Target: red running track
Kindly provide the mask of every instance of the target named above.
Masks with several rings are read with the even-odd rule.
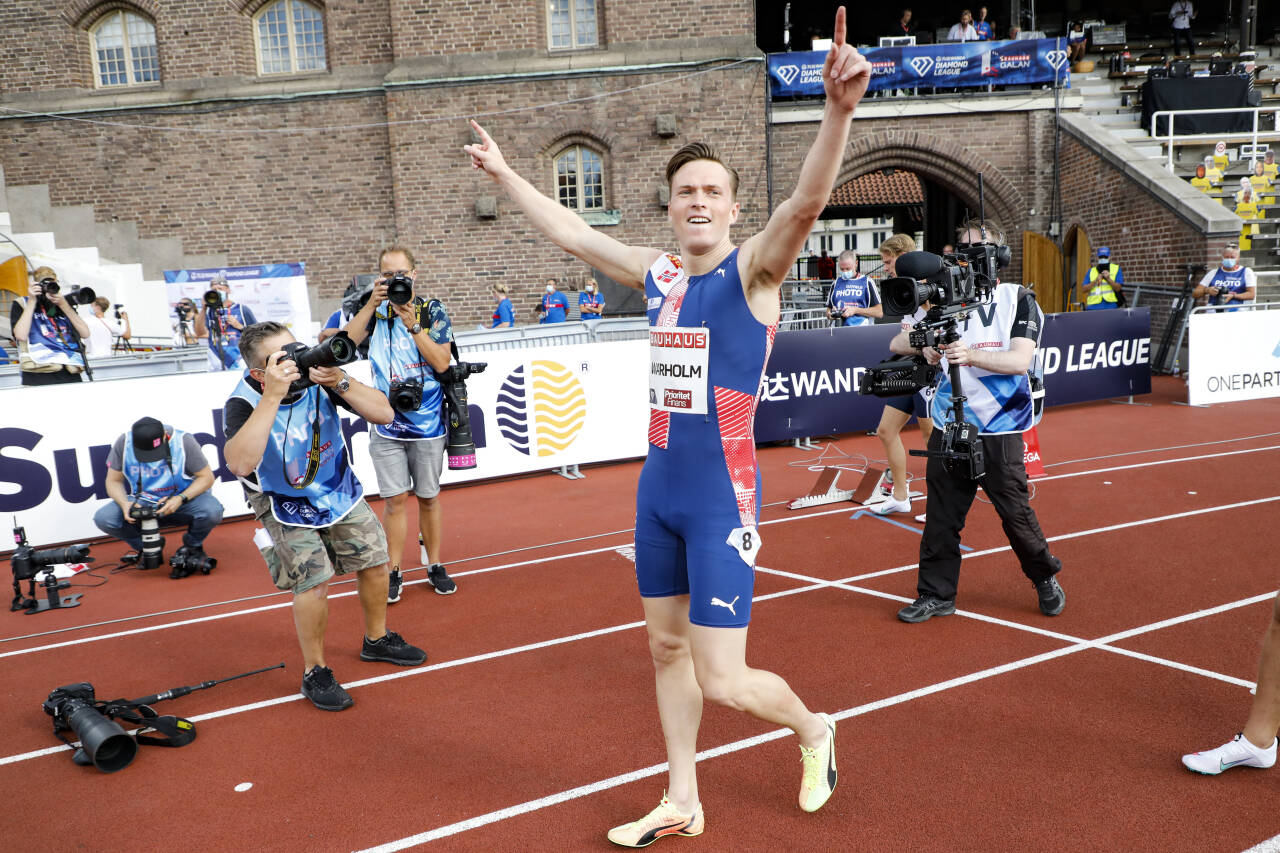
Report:
[[[988,504],[970,513],[957,616],[904,626],[894,612],[913,596],[920,524],[859,517],[850,503],[788,512],[784,502],[809,490],[816,452],[778,446],[761,450],[766,499],[749,662],[781,673],[812,708],[837,713],[840,787],[823,811],[805,816],[794,804],[801,769],[794,738],[743,715],[710,705],[703,716],[700,780],[708,830],[700,839],[661,842],[699,850],[1242,850],[1280,834],[1280,817],[1272,816],[1280,771],[1237,770],[1213,779],[1188,773],[1178,763],[1181,753],[1220,744],[1242,726],[1275,588],[1280,487],[1280,400],[1195,409],[1170,405],[1186,391],[1176,380],[1158,380],[1151,407],[1093,404],[1052,410],[1039,430],[1049,476],[1037,483],[1033,504],[1064,565],[1065,612],[1053,620],[1040,615]],[[335,851],[423,847],[450,850],[605,850],[604,831],[653,807],[664,785],[663,752],[629,548],[638,462],[593,468],[577,483],[550,475],[447,489],[445,553],[460,592],[436,597],[417,570],[389,622],[431,655],[425,667],[403,669],[358,661],[361,624],[352,583],[333,585],[328,660],[357,703],[340,715],[317,711],[299,696],[300,663],[286,596],[273,590],[244,521],[221,526],[206,547],[220,562],[215,573],[172,582],[162,573],[121,572],[86,594],[81,608],[32,616],[10,612],[0,633],[0,690],[7,712],[0,740],[6,850]],[[142,748],[132,766],[114,775],[74,766],[39,705],[53,686],[89,679],[103,696],[136,696],[281,662],[288,667],[165,703],[158,710],[196,719],[200,738],[181,750]],[[829,453],[880,456],[875,438],[840,436]],[[105,543],[94,550],[101,563],[124,549]]]

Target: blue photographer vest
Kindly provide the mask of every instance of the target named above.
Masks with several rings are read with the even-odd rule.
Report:
[[[371,425],[371,430],[384,437],[401,440],[416,440],[445,436],[445,427],[441,416],[443,393],[432,369],[418,348],[411,334],[391,308],[388,300],[375,311],[375,325],[369,350],[374,386],[384,394],[388,393],[392,380],[420,378],[424,387],[421,405],[416,412],[406,413],[396,410],[392,423],[384,425]]]
[[[311,386],[292,404],[280,404],[261,460],[256,469],[257,489],[270,498],[274,517],[283,524],[303,527],[320,528],[331,526],[347,515],[362,498],[363,490],[351,466],[337,408],[320,386]],[[242,378],[231,396],[245,400],[256,408],[262,396]],[[305,479],[313,445],[319,454],[319,463],[313,479],[308,483]]]
[[[70,320],[64,316],[51,317],[43,310],[38,308],[33,312],[27,343],[27,353],[31,360],[40,365],[51,364],[58,364],[84,367],[84,360],[79,351]]]
[[[230,325],[225,319],[222,312],[231,313],[240,324],[245,324],[244,308],[238,302],[228,308],[206,312],[206,320],[212,319],[212,323],[207,322],[210,365],[217,365],[216,369],[243,368],[243,364],[239,347],[241,335],[241,330]],[[221,340],[221,360],[219,363],[219,340]]]
[[[1028,373],[1013,375],[995,373],[971,366],[962,366],[960,370],[963,391],[967,398],[964,408],[965,420],[978,426],[980,434],[1022,433],[1036,424],[1039,418],[1033,410],[1033,397]],[[961,324],[961,340],[967,347],[988,350],[1007,351],[1010,347],[1010,334],[1015,317],[1021,287],[1016,284],[999,284],[991,302],[978,306],[991,312],[985,315],[976,309],[970,312],[967,326]],[[943,372],[932,401],[930,413],[936,427],[941,428],[953,420],[951,382],[945,357],[941,363]],[[1043,314],[1037,306],[1036,326],[1043,329]]]
[[[1209,286],[1241,295],[1248,289],[1246,277],[1247,268],[1238,262],[1236,267],[1230,271],[1220,266],[1216,269]],[[1222,310],[1226,312],[1234,312],[1240,310],[1238,306],[1250,303],[1233,300]],[[1218,296],[1210,297],[1209,305],[1224,305],[1221,292]]]
[[[840,311],[847,307],[869,308],[880,303],[872,282],[866,275],[851,279],[837,278],[834,283],[829,302],[832,307]],[[842,325],[847,326],[874,325],[874,318],[865,316],[842,317]]]
[[[151,462],[140,462],[137,457],[130,434],[125,435],[122,472],[129,486],[131,494],[137,498],[158,504],[181,492],[194,481],[185,474],[185,451],[182,431],[172,430],[168,438],[168,458]]]

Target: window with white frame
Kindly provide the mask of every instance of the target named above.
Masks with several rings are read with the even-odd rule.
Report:
[[[155,24],[140,15],[123,10],[111,12],[98,21],[90,31],[97,85],[103,87],[136,85],[157,82],[160,78]]]
[[[599,44],[596,0],[548,0],[548,31],[549,47],[554,50],[594,47]]]
[[[884,241],[888,239],[888,232],[875,232],[873,236],[873,241],[877,246],[884,242]]]
[[[857,233],[846,233],[844,236],[844,249],[848,251],[857,251]]]
[[[567,208],[578,211],[604,210],[604,199],[603,156],[585,145],[572,145],[554,158],[558,202]]]
[[[293,73],[326,69],[325,39],[323,15],[318,8],[302,0],[276,0],[259,11],[254,18],[259,74]]]

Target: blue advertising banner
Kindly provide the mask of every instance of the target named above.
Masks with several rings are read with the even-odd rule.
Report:
[[[872,78],[868,91],[922,88],[1054,83],[1071,86],[1065,38],[1004,41],[983,41],[949,44],[859,49],[872,65]],[[821,70],[827,54],[824,50],[769,54],[767,60],[773,96],[822,96]]]
[[[870,430],[878,424],[885,400],[856,393],[864,369],[890,356],[889,343],[900,327],[895,323],[870,326],[779,332],[762,381],[755,424],[756,440],[767,441]],[[1047,314],[1042,339],[1036,356],[1044,371],[1047,407],[1151,392],[1149,308]]]

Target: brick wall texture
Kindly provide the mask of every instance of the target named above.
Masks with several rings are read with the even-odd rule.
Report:
[[[225,254],[231,264],[303,261],[320,304],[333,305],[353,273],[373,270],[379,246],[398,242],[417,252],[420,272],[464,327],[488,320],[491,282],[506,283],[523,322],[548,275],[575,287],[590,276],[590,268],[546,242],[486,178],[474,172],[460,148],[471,139],[466,117],[479,116],[517,170],[545,193],[554,193],[553,158],[569,144],[585,143],[602,152],[606,166],[605,207],[620,211],[621,222],[601,229],[623,242],[674,249],[659,194],[666,159],[685,141],[708,140],[741,172],[739,241],[764,226],[771,170],[774,205],[787,197],[817,123],[777,124],[766,156],[764,68],[754,48],[754,4],[748,0],[595,0],[602,45],[570,52],[548,50],[546,0],[500,0],[485,4],[431,0],[326,0],[315,4],[324,14],[328,70],[316,75],[257,77],[252,18],[264,0],[65,0],[8,0],[0,6],[0,106],[67,111],[97,122],[10,118],[0,121],[0,161],[7,185],[47,184],[54,205],[93,204],[97,220],[135,220],[141,237],[180,237],[188,254]],[[880,168],[908,169],[948,189],[977,210],[977,173],[984,175],[987,210],[1007,228],[1015,255],[1010,280],[1020,275],[1021,230],[1046,231],[1052,191],[1053,118],[1045,111],[856,119],[838,183]],[[1180,282],[1180,264],[1218,251],[1121,176],[1064,133],[1064,209],[1093,239],[1116,248],[1130,278]],[[128,92],[95,90],[88,32],[107,10],[129,7],[156,25],[163,83]],[[480,196],[498,196],[497,219],[477,219],[474,206]],[[675,116],[677,136],[661,138],[653,130],[658,115]],[[610,70],[580,74],[583,65]]]

